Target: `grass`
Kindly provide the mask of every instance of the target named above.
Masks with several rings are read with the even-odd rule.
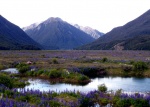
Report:
[[[122,70],[122,65],[130,63],[132,61],[139,62],[137,61],[150,62],[149,57],[150,51],[99,51],[93,50],[95,51],[77,51],[72,50],[68,51],[0,51],[0,69],[3,69],[3,67],[7,68],[11,67],[15,67],[14,65],[17,63],[25,63],[28,61],[34,62],[29,66],[34,66],[38,68],[39,69],[60,69],[77,68],[86,67],[84,68],[91,67],[104,68],[108,75],[116,75],[121,76],[123,75]],[[150,73],[149,70],[145,70],[143,74],[143,76],[150,77]],[[150,69],[150,64],[148,66]],[[23,70],[26,69],[28,68],[24,68]]]

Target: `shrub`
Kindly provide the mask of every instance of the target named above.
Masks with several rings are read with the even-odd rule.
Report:
[[[80,75],[78,78],[78,82],[79,80],[80,82],[89,80],[89,78],[88,77],[84,75]]]
[[[37,73],[37,75],[40,75],[44,73],[44,70],[40,69],[42,70],[38,70]]]
[[[50,69],[49,78],[60,78],[62,73],[60,73],[62,72],[57,70],[57,69],[52,69],[51,71]]]
[[[26,70],[27,72],[30,68],[29,65],[28,65],[24,63],[21,63],[17,65],[17,67],[19,71],[19,73],[24,74],[22,73],[26,73]]]
[[[52,60],[53,65],[54,64],[58,64],[58,60],[55,58],[53,59]]]
[[[50,106],[53,107],[61,107],[62,105],[62,104],[56,101],[51,100],[49,103]]]
[[[116,107],[130,107],[131,105],[130,100],[128,99],[121,99],[116,102]]]
[[[11,78],[5,75],[2,75],[1,73],[0,78],[0,84],[2,84],[9,88],[12,88],[13,87],[13,83]]]
[[[24,66],[20,68],[19,69],[19,73],[24,74],[22,73],[26,73],[29,69],[29,66]]]
[[[102,92],[106,92],[107,90],[107,86],[106,88],[105,84],[102,84],[98,86],[98,90]]]
[[[140,99],[135,99],[137,100],[132,100],[131,104],[135,107],[149,107],[149,101],[148,100]]]
[[[4,66],[0,64],[0,70],[4,69]]]
[[[107,62],[108,60],[105,56],[103,59],[102,57],[102,62]]]
[[[133,64],[135,72],[136,71],[143,71],[147,69],[148,69],[148,65],[144,62],[141,61],[137,62],[136,62]]]
[[[110,101],[106,98],[102,98],[101,97],[100,102],[102,106],[106,106],[109,102]]]

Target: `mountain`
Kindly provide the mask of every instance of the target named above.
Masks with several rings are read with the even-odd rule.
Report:
[[[77,24],[72,25],[79,29],[88,34],[92,36],[91,37],[95,38],[96,39],[97,39],[102,36],[105,34],[103,33],[98,31],[98,30],[90,28],[92,27],[85,26],[87,27],[80,26]]]
[[[91,43],[78,48],[78,49],[93,50],[111,50],[109,49],[118,50],[150,50],[150,10],[149,10],[137,18],[132,21],[131,21],[123,26],[122,26],[112,29],[113,30],[109,32],[104,35],[95,41]]]
[[[42,47],[41,46],[30,38],[22,29],[10,22],[2,16],[0,14],[0,50],[38,50]]]
[[[39,43],[44,47],[47,49],[72,49],[77,47],[94,41],[95,39],[91,37],[91,36],[80,30],[68,23],[59,18],[56,18],[52,17],[48,19],[39,24],[33,24],[27,27],[23,28],[23,29],[31,38]]]

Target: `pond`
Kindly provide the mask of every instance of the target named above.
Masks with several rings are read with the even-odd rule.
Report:
[[[52,84],[50,81],[41,79],[29,79],[30,85],[25,87],[27,89],[33,89],[37,90],[38,89],[42,91],[47,91],[51,90],[59,92],[61,92],[65,90],[74,91],[74,90],[76,91],[87,92],[93,90],[97,90],[98,86],[99,85],[104,83],[108,88],[108,90],[113,90],[115,91],[119,89],[123,89],[124,92],[150,92],[150,78],[137,78],[131,77],[127,78],[119,77],[105,77],[101,78],[96,78],[91,80],[93,81],[84,86],[74,85],[69,84],[61,83]]]
[[[3,72],[16,73],[18,73],[18,70],[15,68],[7,68],[9,69],[0,70]]]

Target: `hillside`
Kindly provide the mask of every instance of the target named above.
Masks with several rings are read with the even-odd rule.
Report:
[[[22,29],[10,22],[2,16],[0,14],[0,50],[40,50],[38,49],[42,48],[39,44],[32,40]]]
[[[89,44],[78,48],[78,49],[91,50],[150,50],[150,10],[149,10],[137,18],[132,21],[131,21],[123,26],[122,26],[115,28],[111,31],[107,33],[95,41]]]

